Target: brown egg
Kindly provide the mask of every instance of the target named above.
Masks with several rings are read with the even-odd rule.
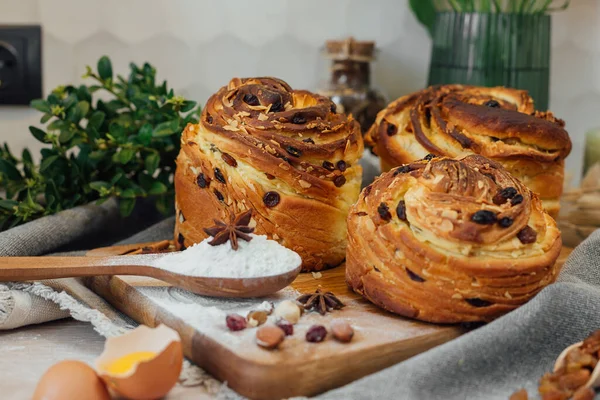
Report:
[[[104,383],[90,366],[81,361],[67,360],[58,363],[49,368],[39,381],[33,396],[33,400],[110,400],[110,396]]]
[[[96,368],[99,374],[109,387],[122,396],[135,400],[162,398],[174,387],[178,380],[182,368],[183,354],[180,336],[177,332],[164,325],[160,325],[153,329],[143,325],[121,336],[107,339],[104,351],[96,361]]]

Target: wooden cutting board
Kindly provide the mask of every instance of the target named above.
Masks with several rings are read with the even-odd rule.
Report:
[[[344,280],[344,266],[324,272],[318,280],[311,274],[301,274],[291,286],[300,293],[314,292],[319,286],[332,292],[346,304],[345,308],[322,317],[316,313],[304,314],[293,336],[287,338],[277,351],[264,350],[255,344],[254,333],[247,330],[236,333],[228,332],[223,321],[211,327],[191,322],[198,316],[181,314],[170,301],[203,302],[208,299],[187,293],[183,295],[163,282],[145,277],[118,276],[89,278],[86,283],[93,291],[102,296],[115,307],[140,323],[153,326],[163,323],[178,331],[181,336],[185,354],[188,358],[239,393],[252,399],[278,399],[296,396],[311,396],[346,384],[399,362],[459,336],[466,331],[463,327],[434,325],[402,318],[381,310],[348,289]],[[355,329],[355,337],[350,344],[341,344],[329,337],[323,343],[309,343],[304,340],[305,329],[312,324],[321,324],[327,327],[333,318],[347,319]],[[140,245],[118,246],[93,250],[87,255],[110,255],[123,254],[144,246]],[[565,248],[559,262],[563,262],[570,251]],[[293,298],[288,288],[282,298]],[[162,298],[158,299],[154,293],[161,293]]]

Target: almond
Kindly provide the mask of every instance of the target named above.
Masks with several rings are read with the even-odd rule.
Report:
[[[283,341],[285,337],[285,332],[280,328],[274,325],[265,325],[258,329],[256,335],[256,343],[260,346],[264,348],[270,349],[274,349],[278,347]]]
[[[338,319],[334,319],[330,325],[331,331],[335,339],[341,342],[346,343],[351,341],[354,335],[354,331],[352,327],[346,321]]]

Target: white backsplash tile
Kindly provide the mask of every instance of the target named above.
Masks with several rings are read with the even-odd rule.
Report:
[[[431,45],[427,32],[416,20],[408,8],[408,0],[227,0],[0,0],[0,24],[41,23],[44,34],[44,89],[46,93],[59,84],[80,83],[86,65],[95,63],[104,54],[111,56],[116,73],[127,74],[129,61],[150,62],[157,67],[159,79],[165,79],[183,95],[204,103],[208,96],[235,76],[274,75],[286,80],[294,87],[315,89],[323,67],[319,52],[324,40],[352,35],[359,40],[375,40],[379,48],[378,60],[373,69],[373,80],[392,99],[421,88],[426,84]],[[600,78],[600,67],[600,0],[573,0],[569,9],[553,16],[551,91],[550,107],[558,117],[565,119],[574,144],[573,153],[566,163],[571,175],[579,177],[585,130],[600,126]],[[15,150],[27,145],[39,148],[27,129],[30,124],[39,122],[39,113],[25,108],[3,107],[0,111],[0,141],[8,141]]]

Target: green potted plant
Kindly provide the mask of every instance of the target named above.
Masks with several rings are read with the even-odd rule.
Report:
[[[410,0],[410,6],[417,18],[428,29],[433,41],[428,81],[428,85],[459,83],[486,86],[505,86],[528,90],[536,102],[537,109],[548,109],[551,24],[550,12],[567,8],[571,0],[554,1],[550,0]]]

